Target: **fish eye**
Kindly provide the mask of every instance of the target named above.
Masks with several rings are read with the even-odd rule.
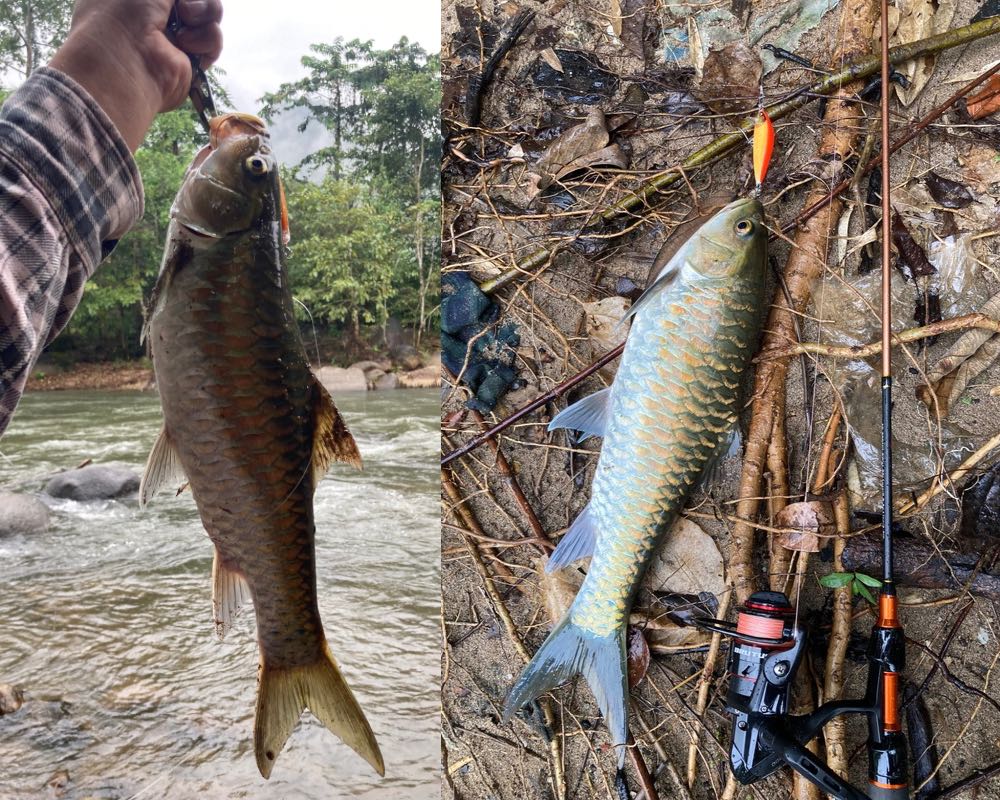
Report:
[[[753,223],[747,219],[742,219],[735,224],[735,232],[741,236],[748,236],[753,231],[754,227]]]
[[[247,158],[245,162],[245,167],[250,174],[258,177],[267,174],[268,170],[268,165],[264,158],[258,155],[254,155]]]

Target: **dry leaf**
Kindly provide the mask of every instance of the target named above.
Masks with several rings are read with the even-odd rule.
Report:
[[[653,591],[669,591],[686,594],[695,594],[706,591],[719,596],[726,591],[723,558],[714,539],[693,521],[681,517],[666,535],[663,543],[654,556],[649,568],[648,584]]]
[[[755,104],[753,98],[757,96],[761,72],[761,65],[758,56],[740,39],[715,49],[711,49],[704,60],[695,96],[717,114],[745,112]]]
[[[610,135],[607,129],[604,113],[599,108],[591,108],[584,122],[569,129],[554,142],[535,164],[531,172],[536,184],[536,193],[542,191],[571,172],[601,164],[607,164],[622,168],[628,164],[623,152],[615,145],[609,147]]]
[[[781,547],[790,550],[805,552],[818,552],[822,544],[821,537],[836,535],[836,528],[832,508],[828,501],[815,500],[807,502],[791,503],[779,512],[776,518],[776,527],[796,529],[792,532],[779,534],[777,540]]]
[[[586,314],[586,332],[590,339],[595,352],[603,353],[611,350],[625,340],[628,330],[628,324],[620,324],[630,304],[626,297],[612,296],[588,303],[583,304]]]
[[[629,688],[633,689],[640,684],[646,674],[650,661],[650,649],[641,629],[629,625],[627,633],[627,663]]]
[[[620,38],[622,33],[622,13],[621,0],[610,0],[610,21],[612,30],[615,36]]]
[[[917,391],[918,398],[934,411],[934,396],[936,396],[940,415],[944,418],[972,380],[989,368],[1000,355],[1000,335],[987,330],[973,329],[964,333],[949,350],[928,372],[929,385],[920,386]],[[1000,293],[993,296],[979,309],[980,313],[994,319],[1000,318]]]
[[[583,576],[578,570],[566,569],[556,570],[550,573],[544,571],[549,558],[543,557],[536,560],[535,566],[538,573],[541,593],[546,612],[551,622],[555,624],[561,620],[572,603],[582,583]]]
[[[552,47],[548,47],[540,51],[541,58],[554,70],[560,73],[564,72],[563,66],[558,56]]]
[[[986,88],[967,99],[967,110],[971,118],[977,120],[1000,111],[1000,75],[995,75],[987,82]]]
[[[956,0],[895,0],[899,18],[894,30],[890,35],[890,45],[905,44],[946,32],[950,27],[956,8]],[[903,63],[895,68],[911,81],[907,89],[895,83],[896,94],[902,104],[907,107],[916,99],[932,75],[936,58],[932,55]]]

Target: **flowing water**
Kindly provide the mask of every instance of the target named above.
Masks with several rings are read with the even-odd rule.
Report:
[[[330,645],[379,738],[388,773],[384,780],[308,714],[304,714],[266,783],[257,772],[251,743],[258,657],[251,613],[244,613],[223,642],[216,639],[211,612],[211,547],[189,494],[162,493],[141,513],[135,500],[82,503],[44,498],[52,510],[52,527],[43,534],[0,539],[0,681],[24,686],[27,701],[18,713],[0,718],[0,800],[28,798],[330,798],[427,799],[439,796],[439,655],[439,532],[438,509],[439,395],[435,390],[340,395],[336,400],[366,460],[364,473],[336,464],[315,492],[319,601]],[[59,392],[27,395],[0,445],[0,487],[38,493],[49,475],[91,457],[96,463],[123,462],[140,471],[160,426],[159,400],[151,393]],[[46,784],[63,769],[70,775],[62,790]]]

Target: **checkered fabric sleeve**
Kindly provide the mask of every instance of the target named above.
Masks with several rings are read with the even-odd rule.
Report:
[[[81,299],[84,284],[126,231],[143,215],[142,185],[135,161],[113,123],[83,88],[65,74],[47,67],[34,72],[0,109],[0,434],[4,432],[41,350],[64,328]]]

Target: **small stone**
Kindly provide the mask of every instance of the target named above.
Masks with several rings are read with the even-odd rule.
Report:
[[[48,528],[50,521],[49,509],[39,500],[33,496],[4,492],[0,492],[0,536],[41,532]]]
[[[19,687],[9,684],[0,683],[0,716],[13,713],[20,709],[23,704],[23,690]]]
[[[115,499],[135,494],[139,491],[140,475],[130,468],[106,465],[91,465],[78,469],[68,470],[55,476],[46,484],[45,493],[52,497],[86,502],[96,500]]]

